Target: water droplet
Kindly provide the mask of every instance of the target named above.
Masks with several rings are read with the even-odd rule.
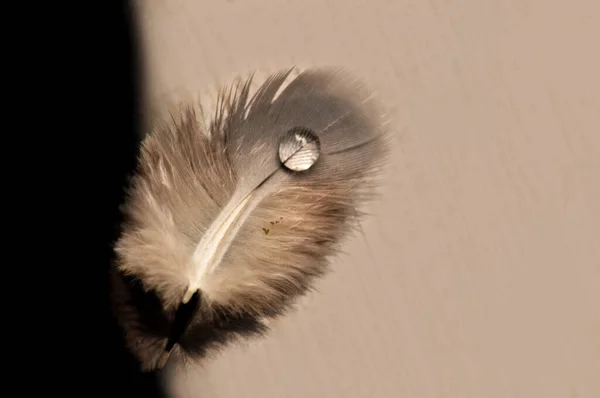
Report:
[[[282,139],[279,146],[279,156],[280,160],[284,166],[293,171],[304,171],[312,167],[319,157],[320,153],[320,142],[319,138],[312,130],[302,127],[296,127],[289,130]]]

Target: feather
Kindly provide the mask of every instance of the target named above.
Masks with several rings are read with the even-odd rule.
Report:
[[[144,371],[162,367],[173,351],[180,359],[196,360],[240,337],[261,336],[268,330],[265,321],[283,315],[297,299],[309,290],[317,278],[326,274],[330,261],[353,231],[362,206],[375,198],[387,158],[389,134],[385,115],[372,93],[360,82],[342,69],[316,68],[303,71],[286,84],[292,69],[272,74],[251,96],[252,77],[238,81],[220,93],[212,121],[205,123],[197,104],[182,104],[177,112],[155,124],[142,143],[137,169],[132,177],[123,210],[126,219],[115,247],[117,258],[113,273],[113,305],[130,349],[138,358]]]

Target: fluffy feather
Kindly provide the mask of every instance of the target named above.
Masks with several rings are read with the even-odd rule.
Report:
[[[388,132],[384,114],[372,95],[359,81],[340,69],[317,68],[305,70],[284,86],[291,69],[272,74],[250,97],[251,78],[238,81],[220,94],[215,113],[207,128],[196,104],[182,104],[169,120],[158,122],[143,141],[137,169],[132,178],[123,210],[126,217],[121,236],[115,246],[117,260],[113,275],[113,295],[115,312],[123,327],[128,345],[146,371],[162,366],[177,310],[197,291],[200,298],[188,323],[176,338],[175,352],[182,358],[197,359],[235,337],[265,333],[266,325],[259,320],[282,316],[297,297],[307,292],[316,278],[325,274],[329,262],[355,227],[363,204],[374,197],[388,153]],[[295,127],[311,129],[319,138],[321,147],[318,161],[306,171],[294,172],[284,168],[278,156],[278,147],[283,136]]]

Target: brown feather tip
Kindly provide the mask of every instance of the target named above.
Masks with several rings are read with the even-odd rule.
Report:
[[[125,221],[115,246],[116,262],[113,272],[112,296],[115,313],[122,327],[127,345],[146,371],[160,368],[174,355],[180,360],[197,360],[236,339],[264,335],[269,320],[283,315],[297,299],[311,289],[315,280],[327,272],[329,262],[357,225],[361,207],[376,197],[389,149],[387,119],[375,97],[363,84],[341,69],[316,68],[303,71],[287,82],[292,69],[272,74],[251,96],[252,77],[237,82],[220,92],[213,117],[206,121],[201,105],[184,103],[168,118],[158,120],[142,142],[137,168],[131,180],[123,210]]]

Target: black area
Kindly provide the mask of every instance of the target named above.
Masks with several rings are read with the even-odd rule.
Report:
[[[29,269],[37,274],[34,279],[47,290],[36,294],[34,325],[21,330],[32,332],[33,336],[21,337],[23,366],[14,366],[18,380],[46,380],[30,387],[21,382],[19,394],[26,388],[42,389],[34,395],[159,398],[167,396],[157,374],[141,372],[135,359],[125,347],[122,333],[111,310],[109,295],[109,268],[114,255],[112,247],[120,232],[121,215],[119,210],[128,176],[134,168],[139,145],[143,91],[139,43],[136,36],[135,16],[129,1],[91,1],[70,4],[65,10],[53,2],[47,15],[33,4],[28,14],[40,15],[50,26],[27,26],[38,42],[24,50],[40,59],[27,63],[29,73],[51,87],[31,90],[35,94],[33,101],[18,103],[24,108],[34,109],[24,122],[36,121],[41,125],[21,130],[37,144],[47,140],[39,151],[48,157],[24,178],[37,190],[35,209],[48,218],[27,223],[27,241],[38,240],[49,246],[27,257]],[[24,163],[42,158],[37,154],[22,158]],[[25,354],[23,350],[29,348],[33,352]],[[42,188],[42,184],[50,184],[50,188]]]
[[[89,164],[88,167],[98,171],[98,188],[95,193],[103,200],[97,202],[98,219],[97,230],[102,231],[103,237],[98,238],[97,254],[94,263],[86,266],[92,266],[98,282],[97,296],[102,299],[104,310],[101,318],[106,327],[106,349],[105,353],[106,375],[104,382],[111,386],[110,390],[119,396],[128,397],[162,397],[166,395],[156,373],[141,373],[138,362],[125,347],[122,331],[117,324],[112,312],[108,294],[109,288],[109,279],[108,268],[114,255],[111,244],[118,238],[122,218],[118,207],[125,200],[124,191],[128,175],[134,170],[142,122],[140,116],[143,91],[141,85],[140,45],[136,36],[135,16],[129,2],[114,2],[122,7],[112,6],[115,16],[107,20],[99,28],[97,34],[105,38],[107,42],[100,43],[96,60],[106,67],[104,71],[96,70],[104,75],[100,79],[104,87],[94,87],[102,94],[98,97],[99,103],[89,116],[93,123],[97,123],[96,129],[98,147],[91,149],[96,156],[89,159],[97,165]]]

